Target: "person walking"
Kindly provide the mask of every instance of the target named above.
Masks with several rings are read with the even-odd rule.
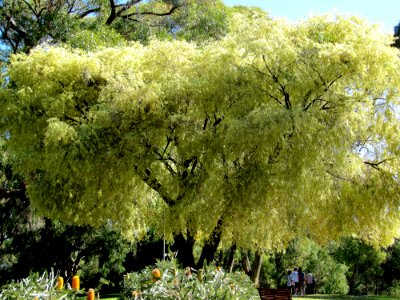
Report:
[[[294,282],[292,276],[292,272],[293,271],[289,270],[287,272],[286,280],[287,284],[287,288],[288,288],[291,294],[292,296],[294,292]]]
[[[304,295],[305,293],[305,275],[303,271],[302,273],[302,269],[303,268],[299,267],[298,272],[299,289],[299,293],[300,295]]]
[[[299,288],[299,280],[297,268],[294,268],[294,269],[291,275],[292,275],[292,279],[294,284],[294,294],[292,295],[297,295]]]
[[[315,294],[315,279],[313,275],[309,270],[306,275],[306,287],[307,285],[306,292],[308,294]]]

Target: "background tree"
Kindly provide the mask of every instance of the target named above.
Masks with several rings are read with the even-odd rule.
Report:
[[[347,270],[347,266],[344,263],[336,261],[331,254],[332,248],[330,244],[322,246],[310,239],[306,238],[292,240],[286,249],[280,252],[272,252],[268,254],[266,262],[263,266],[263,273],[261,277],[262,282],[262,286],[282,287],[286,287],[286,282],[287,270],[293,271],[294,268],[302,267],[304,273],[311,272],[314,276],[316,280],[316,289],[317,293],[326,294],[344,294],[348,292],[348,285],[345,274]]]
[[[0,259],[1,263],[0,272],[0,283],[2,283],[9,278],[11,274],[10,271],[11,267],[15,261],[15,254],[9,250],[12,246],[12,238],[29,230],[34,226],[33,213],[30,208],[28,199],[25,194],[25,186],[21,178],[12,173],[11,166],[6,162],[8,161],[6,153],[2,148],[3,141],[0,138],[0,212],[0,219],[2,220],[0,226]]]
[[[62,223],[46,219],[42,225],[14,236],[8,249],[15,258],[14,262],[9,269],[10,277],[2,280],[8,281],[12,278],[23,278],[28,276],[32,272],[41,272],[52,269],[61,274],[65,279],[70,281],[73,275],[80,274],[86,286],[96,287],[104,292],[112,290],[118,291],[123,272],[125,272],[123,265],[127,253],[132,250],[129,243],[121,237],[119,233],[106,226],[101,228],[95,229],[88,226],[83,227],[63,225]]]
[[[400,23],[394,27],[394,36],[395,40],[393,44],[396,48],[400,48],[400,43],[399,39],[400,35]]]
[[[379,249],[376,249],[370,245],[366,244],[361,240],[348,237],[347,238],[343,238],[335,252],[335,258],[340,262],[345,263],[348,267],[347,278],[349,285],[349,294],[368,294],[372,292],[377,294],[378,288],[381,284],[383,272],[382,266],[381,266],[385,259],[385,252]]]
[[[0,40],[13,53],[21,51],[26,52],[41,43],[47,42],[53,44],[69,41],[73,46],[87,48],[87,43],[98,46],[105,45],[116,45],[116,37],[120,46],[121,40],[139,40],[145,43],[152,36],[171,38],[179,36],[187,39],[200,41],[222,36],[226,29],[226,9],[221,1],[195,0],[161,1],[157,0],[147,1],[138,0],[120,1],[105,1],[101,0],[87,1],[43,1],[21,0],[5,0],[0,2],[0,8],[2,12],[0,16]],[[5,54],[4,59],[9,55]]]
[[[398,240],[396,240],[395,243],[386,249],[386,259],[382,266],[384,273],[383,277],[384,279],[384,290],[385,290],[397,296],[399,295],[400,271],[400,244]]]

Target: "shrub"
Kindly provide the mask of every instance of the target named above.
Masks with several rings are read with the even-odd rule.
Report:
[[[72,291],[70,286],[67,284],[67,289],[63,289],[59,290],[56,289],[57,283],[57,279],[58,275],[55,275],[53,271],[49,272],[51,273],[44,272],[40,277],[39,273],[34,273],[30,275],[30,276],[19,281],[14,281],[8,284],[1,287],[0,294],[0,300],[11,299],[29,299],[29,300],[37,298],[38,299],[75,299],[77,295],[83,293],[83,291]]]
[[[393,285],[388,289],[388,295],[395,297],[400,297],[400,281],[394,281]]]
[[[147,267],[141,271],[127,274],[124,277],[124,294],[129,299],[142,300],[163,299],[167,300],[184,299],[192,300],[209,299],[244,300],[259,299],[258,293],[247,275],[239,272],[231,273],[227,273],[220,268],[212,265],[199,270],[195,270],[188,268],[184,270],[178,269],[175,260],[169,261],[158,261],[155,266]],[[160,271],[160,278],[155,278],[154,273],[155,268]]]

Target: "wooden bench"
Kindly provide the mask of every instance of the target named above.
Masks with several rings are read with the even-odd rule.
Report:
[[[290,300],[293,298],[292,297],[289,290],[284,288],[258,288],[258,290],[261,300]]]

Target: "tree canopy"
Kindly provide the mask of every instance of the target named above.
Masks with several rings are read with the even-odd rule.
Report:
[[[1,129],[9,133],[5,144],[15,155],[14,167],[24,176],[30,201],[44,215],[71,223],[100,225],[107,219],[135,234],[151,224],[171,237],[179,233],[204,241],[210,238],[247,247],[278,248],[287,244],[293,237],[305,234],[322,241],[353,234],[376,244],[387,245],[399,234],[399,207],[398,170],[399,129],[398,110],[399,63],[398,50],[390,46],[394,40],[365,21],[356,17],[318,16],[297,24],[271,19],[259,10],[243,10],[232,17],[228,34],[219,40],[202,45],[176,40],[169,41],[151,40],[147,46],[137,44],[88,52],[62,47],[39,47],[26,54],[14,55],[7,71],[6,86],[0,93]]]
[[[7,53],[27,52],[39,44],[47,43],[56,44],[62,42],[67,42],[73,46],[88,49],[94,48],[93,44],[113,46],[120,45],[127,40],[139,40],[144,42],[154,35],[165,38],[183,38],[190,40],[200,41],[210,38],[218,38],[225,35],[227,10],[220,0],[155,0],[147,1],[137,0],[119,1],[111,0],[107,1],[101,0],[50,1],[16,0],[1,0],[0,5],[0,40],[3,44],[1,51],[7,50],[2,55],[3,60],[7,58]]]

